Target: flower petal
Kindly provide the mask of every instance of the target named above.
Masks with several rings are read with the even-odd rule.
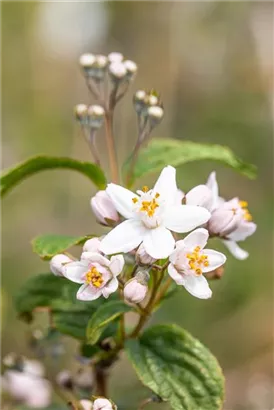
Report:
[[[168,203],[173,205],[175,202],[177,197],[178,191],[177,185],[176,182],[176,170],[175,168],[171,166],[166,166],[162,171],[153,189],[154,192],[160,194],[160,199],[163,199]]]
[[[186,248],[190,248],[190,249],[195,247],[198,246],[201,248],[204,248],[208,240],[209,234],[207,230],[203,228],[198,228],[186,236],[183,241]]]
[[[90,263],[97,263],[103,266],[108,267],[109,267],[110,263],[108,259],[99,253],[95,252],[83,252],[81,256],[81,260],[87,261]]]
[[[227,247],[230,252],[236,259],[240,260],[244,260],[248,258],[249,254],[248,252],[239,247],[237,243],[235,241],[227,240],[223,240],[224,245]]]
[[[142,241],[147,231],[147,230],[141,222],[141,221],[133,219],[128,220],[123,222],[116,227],[112,230],[105,236],[101,242],[100,250],[106,254],[112,254],[122,252],[128,252],[136,248]]]
[[[204,207],[210,211],[213,207],[213,200],[214,200],[212,191],[205,185],[198,185],[189,191],[186,195],[186,204],[189,205],[193,205],[200,206]]]
[[[257,226],[256,224],[252,222],[248,222],[244,221],[238,227],[238,228],[228,235],[228,238],[233,241],[242,241],[253,234],[256,230]]]
[[[184,283],[184,279],[181,274],[177,271],[173,264],[169,264],[168,267],[168,273],[172,279],[176,282],[177,285],[183,285]]]
[[[132,218],[134,215],[132,198],[136,197],[136,194],[135,194],[129,190],[119,185],[118,185],[111,183],[112,184],[108,184],[106,191],[107,193],[110,197],[117,211],[123,216],[127,219]]]
[[[112,278],[107,285],[103,288],[102,289],[102,293],[105,298],[108,298],[110,294],[115,292],[118,288],[119,284],[117,279],[116,278]]]
[[[223,254],[214,250],[208,249],[204,249],[203,252],[203,254],[207,255],[208,257],[209,266],[205,267],[205,266],[202,267],[202,271],[205,272],[209,272],[214,270],[223,265],[226,261],[226,256]]]
[[[100,297],[102,293],[102,289],[93,287],[88,284],[83,284],[79,289],[77,293],[76,297],[78,300],[89,301],[95,300],[99,298]]]
[[[94,401],[93,406],[93,410],[112,410],[113,408],[112,404],[108,399],[102,398],[98,398]]]
[[[151,256],[156,259],[161,259],[166,258],[172,253],[174,249],[175,241],[170,231],[161,225],[160,227],[153,229],[148,230],[143,242],[144,247],[147,253]]]
[[[68,263],[70,264],[64,266],[64,276],[70,280],[76,283],[80,283],[80,284],[84,282],[83,276],[88,270],[88,261],[75,261],[75,262]]]
[[[100,242],[100,240],[97,236],[86,241],[83,246],[83,252],[99,252]]]
[[[164,225],[170,230],[175,232],[182,233],[190,231],[201,225],[202,225],[208,221],[211,215],[209,211],[203,207],[186,205],[182,205],[180,206],[172,206],[168,208],[165,214],[164,219]]]
[[[110,262],[109,269],[110,269],[112,273],[115,277],[119,275],[123,269],[125,261],[124,262],[124,257],[121,255],[116,255],[111,257]]]
[[[211,297],[212,296],[212,292],[205,277],[202,275],[197,276],[195,275],[184,275],[184,283],[183,285],[188,292],[192,295],[198,298],[203,299],[207,299]]]

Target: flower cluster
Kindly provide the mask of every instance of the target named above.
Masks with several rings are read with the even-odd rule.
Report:
[[[79,300],[94,300],[102,296],[106,298],[119,288],[117,277],[122,271],[125,263],[123,254],[134,254],[137,268],[136,275],[125,281],[121,280],[125,300],[130,303],[139,303],[147,296],[150,273],[141,269],[145,266],[151,267],[159,261],[167,259],[168,275],[179,285],[184,286],[187,291],[198,298],[205,299],[212,296],[206,277],[206,273],[214,271],[225,263],[226,257],[221,253],[204,247],[210,237],[219,237],[233,254],[240,259],[244,259],[248,254],[239,248],[236,242],[244,239],[255,231],[256,227],[247,208],[247,203],[234,198],[228,202],[219,197],[215,173],[211,174],[206,185],[198,185],[185,195],[178,189],[176,181],[176,170],[168,165],[162,171],[153,188],[144,187],[134,193],[119,185],[110,183],[105,191],[99,191],[91,200],[91,207],[98,222],[114,228],[103,237],[90,239],[84,245],[82,254],[79,261],[74,261],[65,255],[56,255],[50,262],[52,272],[56,275],[61,275],[72,281],[82,285],[77,294]],[[191,232],[184,238],[180,235]]]

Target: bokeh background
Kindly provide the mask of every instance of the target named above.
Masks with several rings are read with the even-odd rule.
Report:
[[[241,262],[229,257],[223,279],[212,284],[213,299],[206,301],[195,299],[182,289],[156,315],[155,322],[179,323],[206,344],[217,357],[226,376],[226,397],[225,410],[271,410],[273,406],[273,325],[272,216],[273,194],[272,188],[273,154],[272,138],[273,120],[271,108],[273,72],[273,2],[132,2],[2,2],[2,164],[4,169],[35,154],[65,155],[89,161],[90,156],[73,117],[73,105],[90,100],[77,63],[82,52],[107,53],[118,50],[139,64],[138,75],[130,91],[117,110],[115,128],[119,159],[122,165],[136,138],[136,120],[131,101],[133,92],[139,88],[154,88],[160,92],[165,105],[165,118],[153,135],[228,145],[246,161],[256,164],[259,170],[257,180],[251,181],[220,164],[204,162],[186,165],[178,170],[178,181],[184,191],[205,181],[211,169],[216,169],[222,197],[239,196],[249,202],[249,208],[258,227],[257,233],[242,246],[250,252],[249,260]],[[31,178],[15,189],[2,203],[2,354],[12,351],[30,355],[27,341],[28,327],[17,320],[13,304],[13,297],[27,277],[48,270],[48,265],[31,252],[30,239],[41,233],[81,234],[102,232],[90,210],[89,200],[95,191],[88,181],[79,174],[67,171],[49,171]],[[138,381],[126,361],[122,360],[114,369],[110,385],[110,397],[128,409],[139,399],[147,397],[147,392]],[[98,146],[106,167],[107,161],[103,132],[98,135]],[[72,356],[67,353],[61,360],[61,366],[75,366]],[[67,352],[75,353],[75,344],[67,342]],[[161,404],[151,408],[167,409],[167,405]],[[219,249],[226,251],[219,243]]]

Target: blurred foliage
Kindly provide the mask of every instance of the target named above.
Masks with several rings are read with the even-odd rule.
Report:
[[[220,185],[221,195],[228,198],[238,196],[249,201],[249,208],[258,227],[256,234],[242,245],[250,252],[249,260],[241,262],[229,257],[223,279],[212,283],[213,298],[206,302],[192,297],[182,289],[166,302],[165,306],[158,310],[154,320],[182,325],[202,341],[216,355],[224,370],[226,378],[226,410],[261,410],[273,407],[271,386],[273,379],[272,356],[273,326],[272,223],[273,196],[272,189],[273,153],[271,103],[271,87],[273,68],[273,45],[271,41],[273,2],[141,2],[77,3],[61,2],[2,2],[2,132],[3,168],[37,154],[69,156],[89,161],[89,153],[73,121],[72,108],[77,102],[88,102],[88,96],[77,65],[77,58],[84,51],[105,52],[120,51],[138,63],[139,72],[132,89],[118,108],[115,124],[119,158],[122,163],[129,154],[136,136],[136,122],[131,104],[132,92],[140,87],[158,89],[165,104],[165,119],[154,134],[158,137],[171,137],[203,143],[214,143],[227,145],[247,163],[253,163],[258,167],[259,175],[256,181],[251,181],[220,165],[214,164]],[[27,326],[17,320],[13,304],[14,295],[28,277],[46,270],[48,265],[33,254],[29,242],[33,236],[47,232],[80,236],[88,230],[98,234],[102,232],[90,211],[89,200],[95,188],[81,176],[65,171],[51,171],[28,180],[3,201],[2,288],[2,344],[3,354],[12,350],[25,354],[29,353],[26,338]],[[124,360],[116,364],[111,384],[110,397],[116,401],[120,408],[129,410],[128,403],[148,396],[136,379],[133,371]],[[183,165],[178,174],[178,182],[184,191],[205,181],[213,164],[201,162]],[[107,169],[103,132],[98,137],[99,152]],[[72,344],[59,364],[68,366],[69,352],[75,354],[76,346]],[[94,27],[101,22],[102,32]],[[150,407],[165,409],[165,404]],[[216,247],[224,250],[221,244],[216,241]],[[154,180],[150,175],[147,185]]]

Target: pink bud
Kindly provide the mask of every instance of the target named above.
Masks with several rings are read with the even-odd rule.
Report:
[[[152,257],[146,252],[144,247],[143,244],[141,244],[136,252],[135,257],[137,264],[146,266],[151,265],[157,260]]]
[[[93,252],[97,253],[99,252],[100,244],[101,243],[99,238],[95,237],[86,241],[83,246],[83,252]]]
[[[225,237],[236,229],[241,220],[241,215],[233,210],[234,209],[229,209],[225,206],[221,206],[214,211],[213,212],[211,217],[208,223],[208,228],[210,235],[217,235],[223,237]]]
[[[209,210],[211,210],[213,205],[213,195],[211,190],[205,185],[198,185],[189,191],[186,195],[186,204],[189,205],[194,205],[203,207]]]
[[[58,254],[53,257],[50,262],[50,269],[54,275],[59,276],[64,276],[64,266],[68,263],[72,262],[72,259],[67,256],[63,254]]]
[[[145,271],[141,271],[137,273],[135,277],[127,282],[124,288],[124,296],[126,301],[130,303],[140,303],[145,297],[147,293],[148,289],[148,288],[147,284],[149,279],[149,274]]]
[[[98,398],[94,401],[93,406],[93,410],[117,410],[117,407],[112,402],[107,399],[103,398]]]
[[[104,189],[103,191],[98,191],[96,195],[95,196],[91,198],[91,207],[93,211],[98,222],[106,226],[113,225],[114,223],[119,221],[119,216],[110,198]]]

